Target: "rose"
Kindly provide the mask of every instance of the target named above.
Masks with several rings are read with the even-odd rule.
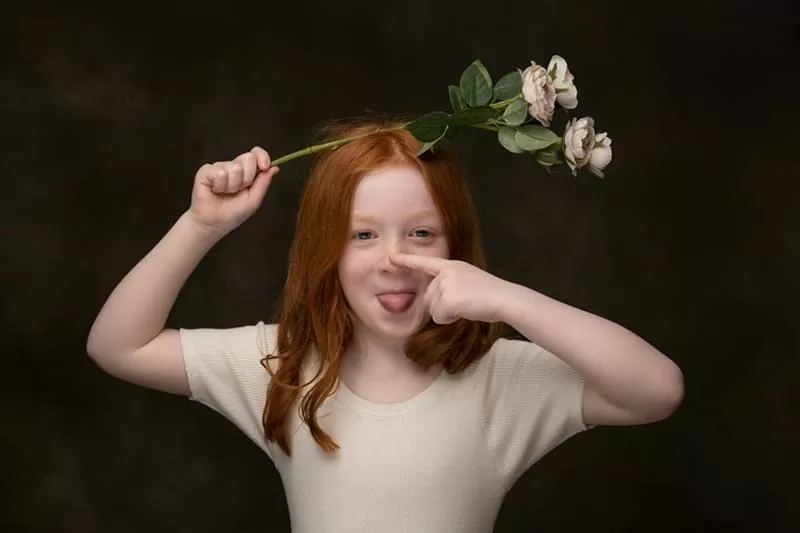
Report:
[[[577,88],[574,82],[574,76],[569,70],[567,63],[560,55],[553,55],[547,69],[551,77],[556,93],[556,100],[560,105],[566,109],[574,109],[578,106]]]
[[[611,162],[612,158],[611,139],[605,132],[595,134],[594,145],[590,153],[588,167],[591,172],[599,177],[603,177],[603,169]]]
[[[594,120],[590,117],[574,118],[568,122],[563,140],[563,145],[565,160],[575,176],[578,169],[584,166],[590,161],[592,149],[594,148],[595,140]]]
[[[574,109],[578,106],[577,88],[574,82],[574,76],[569,69],[566,61],[560,55],[553,55],[546,70],[541,66],[532,61],[522,74],[523,85],[522,90],[524,99],[529,105],[529,114],[547,128],[551,124],[556,102],[566,109]]]
[[[549,126],[553,116],[556,98],[556,92],[552,79],[546,70],[541,66],[532,61],[530,66],[526,68],[522,75],[522,92],[524,100],[529,104],[529,112],[532,117],[537,120],[545,127]]]

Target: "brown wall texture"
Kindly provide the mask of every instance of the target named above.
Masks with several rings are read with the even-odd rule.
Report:
[[[120,382],[102,373],[85,354],[85,342],[92,321],[113,287],[188,207],[193,174],[203,162],[228,159],[258,143],[277,156],[305,146],[318,123],[367,111],[420,113],[450,106],[446,89],[476,57],[496,76],[558,53],[568,59],[580,91],[580,108],[613,137],[614,159],[603,180],[560,170],[550,176],[530,160],[506,153],[488,132],[467,131],[455,144],[467,169],[482,218],[491,271],[631,328],[679,363],[686,376],[686,401],[666,422],[634,428],[600,428],[565,443],[528,472],[507,496],[496,531],[580,532],[735,531],[784,532],[800,530],[798,510],[800,370],[800,188],[797,167],[797,14],[790,2],[598,2],[570,0],[510,4],[464,1],[224,3],[163,2],[157,4],[22,2],[4,5],[0,26],[0,165],[3,181],[3,339],[0,530],[7,532],[127,532],[156,531],[231,532],[288,531],[288,516],[279,477],[265,456],[226,419],[194,403]],[[231,327],[262,320],[274,309],[283,282],[296,209],[309,161],[287,163],[257,214],[212,250],[186,285],[170,317],[169,326]]]

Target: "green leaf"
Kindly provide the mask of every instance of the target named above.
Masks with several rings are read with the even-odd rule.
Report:
[[[605,176],[602,170],[599,169],[591,166],[587,166],[588,171],[592,174],[599,178],[604,178]]]
[[[465,103],[470,107],[482,106],[491,102],[493,94],[492,80],[487,70],[483,65],[481,61],[476,59],[462,74],[460,80],[460,89]]]
[[[480,106],[453,113],[450,119],[450,125],[460,127],[477,125],[486,123],[499,117],[500,113],[499,110],[496,110],[489,106]]]
[[[451,104],[453,111],[460,111],[466,109],[468,107],[464,99],[460,88],[454,85],[449,85],[448,90]]]
[[[436,141],[445,134],[449,123],[450,117],[447,113],[440,111],[435,111],[426,114],[406,124],[405,128],[416,138],[424,143]]]
[[[508,126],[501,126],[498,132],[498,140],[505,149],[513,153],[518,154],[524,153],[524,150],[519,147],[516,142],[516,129]]]
[[[526,125],[518,129],[515,136],[516,145],[526,151],[535,151],[544,149],[560,141],[559,137],[549,129],[536,125]]]
[[[416,155],[419,157],[428,152],[435,152],[435,148],[438,146],[439,142],[443,140],[446,134],[446,129],[445,132],[435,140],[427,142],[420,148]]]
[[[536,161],[545,166],[551,166],[560,163],[557,153],[555,151],[547,150],[542,150],[535,153]]]
[[[505,75],[498,80],[494,87],[494,98],[498,101],[508,100],[515,97],[522,92],[523,83],[521,74],[519,70],[516,70]]]
[[[416,153],[417,157],[419,157],[426,153],[430,151],[436,143],[436,141],[431,141],[433,142],[428,142],[423,145],[421,149]]]
[[[516,126],[522,124],[528,118],[528,105],[526,101],[522,99],[516,99],[504,109],[503,119],[507,124]]]
[[[451,124],[447,129],[445,133],[445,139],[453,139],[458,133],[461,129],[461,127],[455,126]]]

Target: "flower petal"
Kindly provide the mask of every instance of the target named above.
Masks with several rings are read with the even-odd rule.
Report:
[[[560,55],[553,55],[548,65],[547,70],[553,80],[557,85],[562,82],[567,78],[568,70],[568,66],[565,60]]]
[[[606,146],[597,146],[591,151],[590,156],[589,165],[600,170],[604,169],[612,160],[612,151],[610,147]]]
[[[546,70],[541,66],[531,62],[531,66],[522,73],[523,83],[522,91],[524,100],[529,104],[529,112],[531,116],[547,127],[550,123],[554,111],[556,99],[556,95],[554,86]]]
[[[575,109],[578,104],[577,89],[575,85],[571,85],[566,91],[558,92],[556,97],[559,104],[566,109]]]

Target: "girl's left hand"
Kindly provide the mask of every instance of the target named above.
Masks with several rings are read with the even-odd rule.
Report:
[[[424,295],[424,301],[434,322],[441,324],[448,324],[460,319],[487,322],[496,322],[501,320],[503,306],[512,293],[514,285],[466,262],[435,257],[401,253],[393,253],[390,258],[393,263],[399,266],[423,271],[434,277]]]

